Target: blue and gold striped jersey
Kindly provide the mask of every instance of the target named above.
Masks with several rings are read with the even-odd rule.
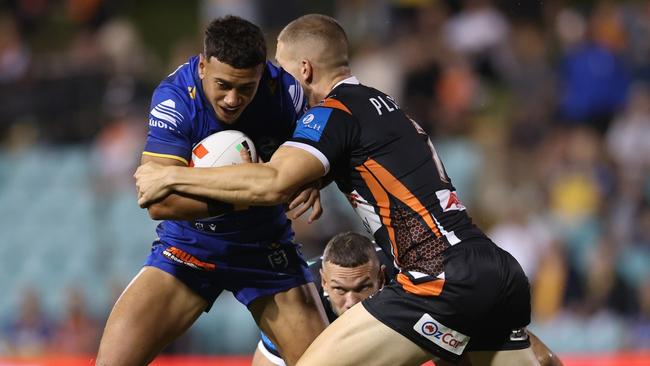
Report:
[[[176,159],[186,164],[190,161],[193,147],[204,138],[219,131],[233,129],[242,131],[254,140],[259,156],[267,161],[279,145],[290,138],[296,121],[306,108],[306,99],[298,82],[283,70],[267,62],[259,87],[253,99],[234,124],[225,124],[218,119],[211,105],[205,98],[198,72],[199,56],[194,56],[163,80],[153,93],[149,116],[149,130],[143,154]],[[292,240],[293,232],[282,206],[256,207],[243,211],[234,212],[208,219],[196,221],[163,221],[158,227],[157,232],[162,243],[176,246],[193,255],[206,259],[219,254],[217,248],[227,243],[282,242]]]

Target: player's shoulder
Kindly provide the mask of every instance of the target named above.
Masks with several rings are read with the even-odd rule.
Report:
[[[193,73],[196,68],[198,57],[191,57],[188,62],[183,64],[178,67],[171,73],[157,86],[152,95],[150,115],[171,123],[175,124],[192,119],[197,109],[199,104],[197,100],[200,96]]]
[[[201,86],[196,84],[198,82],[194,75],[196,72],[198,65],[198,56],[193,56],[185,63],[179,66],[164,79],[161,82],[154,91],[154,99],[158,95],[164,97],[172,98],[177,102],[182,102],[188,105],[193,104],[199,96],[197,89]]]
[[[338,116],[352,116],[353,114],[351,110],[341,99],[338,94],[330,94],[318,104],[308,109],[303,115],[299,121],[298,126],[303,125],[303,126],[313,128],[313,126],[321,125],[321,126],[328,122],[329,120]]]
[[[300,115],[306,110],[306,99],[300,83],[290,74],[280,67],[279,67],[267,60],[265,67],[260,83],[260,91],[268,90],[273,97],[283,100],[279,105],[286,106],[293,105],[296,115]]]

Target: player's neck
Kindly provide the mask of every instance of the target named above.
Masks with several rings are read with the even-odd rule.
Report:
[[[340,68],[333,72],[330,76],[322,78],[320,83],[313,86],[312,100],[310,100],[310,105],[316,105],[311,103],[313,102],[318,103],[324,99],[334,88],[339,82],[348,78],[352,76],[350,69],[347,67],[343,68]]]

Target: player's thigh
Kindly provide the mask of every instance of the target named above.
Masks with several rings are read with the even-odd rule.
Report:
[[[562,366],[561,360],[539,339],[536,335],[529,331],[527,331],[529,336],[531,347],[535,355],[541,366]]]
[[[169,343],[184,332],[200,315],[207,305],[205,300],[193,292],[180,281],[171,275],[155,267],[144,267],[126,288],[115,304],[107,321],[101,341],[97,358],[97,365],[142,365],[147,363]]]
[[[298,365],[305,366],[335,365],[339,366],[374,365],[419,365],[432,358],[432,355],[403,336],[382,323],[365,310],[362,304],[357,304],[332,323],[312,344],[301,358]]]
[[[518,350],[488,351],[479,351],[469,352],[468,355],[472,366],[539,366],[540,364],[531,347],[527,348]]]
[[[255,300],[248,307],[262,331],[275,343],[287,365],[293,365],[316,337],[328,324],[322,304],[313,283],[308,283],[276,294],[262,297]]]

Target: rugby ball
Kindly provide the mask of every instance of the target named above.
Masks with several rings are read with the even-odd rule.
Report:
[[[239,164],[245,162],[242,158],[240,151],[245,148],[249,150],[252,162],[257,162],[258,158],[255,147],[251,139],[242,132],[234,130],[225,130],[213,134],[207,137],[194,146],[190,166],[197,167],[215,167]]]

